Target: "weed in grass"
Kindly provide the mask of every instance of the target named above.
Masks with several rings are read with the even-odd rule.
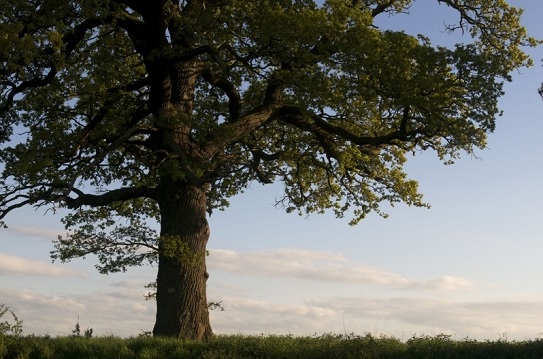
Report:
[[[78,337],[81,336],[81,329],[79,321],[79,316],[76,324],[74,330],[72,330],[72,333],[74,337]],[[93,329],[92,328],[88,328],[84,330],[84,337],[88,339],[92,338],[93,333]]]
[[[23,331],[22,326],[23,321],[19,319],[15,313],[7,306],[4,304],[0,304],[0,320],[4,319],[4,321],[0,322],[0,335],[11,335],[18,336],[22,335]],[[5,318],[11,315],[11,319]]]

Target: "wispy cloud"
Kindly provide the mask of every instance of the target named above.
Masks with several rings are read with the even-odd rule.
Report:
[[[532,300],[507,300],[494,297],[490,300],[469,301],[462,299],[463,291],[450,296],[439,290],[463,288],[471,283],[463,278],[443,277],[423,281],[406,278],[398,274],[358,264],[337,253],[283,249],[281,250],[244,253],[221,250],[212,250],[209,263],[213,270],[253,276],[237,281],[231,277],[217,285],[210,285],[208,299],[221,302],[226,311],[211,311],[213,329],[218,333],[283,334],[309,335],[313,334],[354,332],[358,334],[373,332],[406,338],[414,334],[430,334],[445,333],[479,339],[493,339],[503,332],[511,339],[536,338],[542,330],[543,314],[543,297]],[[141,277],[153,277],[153,269],[148,272],[111,278],[98,285],[96,281],[84,293],[68,286],[53,294],[44,284],[40,289],[0,288],[0,302],[9,305],[24,322],[25,333],[69,335],[79,317],[82,328],[92,327],[97,335],[113,334],[123,336],[138,335],[143,330],[151,330],[155,317],[155,302],[143,300],[146,281]],[[0,274],[48,275],[52,278],[39,278],[42,283],[59,281],[55,277],[66,275],[67,269],[47,263],[0,254]],[[334,289],[330,282],[346,283],[349,289],[353,283],[375,284],[398,289],[413,289],[408,292],[387,291],[380,295],[370,289],[361,295]],[[270,297],[268,290],[253,288],[252,283],[259,283],[262,275],[281,278],[275,282],[273,291],[285,293],[279,297]],[[322,292],[299,287],[299,282],[290,278],[316,281],[316,289],[322,285]]]
[[[23,322],[24,333],[31,334],[69,335],[79,319],[82,329],[93,328],[95,335],[106,335],[135,336],[144,331],[151,330],[154,322],[155,308],[156,303],[143,300],[140,284],[139,288],[109,291],[105,290],[99,290],[90,294],[74,294],[55,295],[44,293],[39,293],[26,290],[6,289],[0,288],[0,297],[3,303],[7,304]]]
[[[0,276],[35,276],[58,277],[82,277],[86,275],[84,273],[68,269],[60,264],[34,260],[16,256],[9,255],[4,253],[0,253]]]
[[[241,333],[254,335],[267,334],[284,334],[307,335],[329,333],[350,333],[363,334],[367,332],[390,335],[406,339],[413,335],[446,333],[461,338],[466,336],[477,339],[495,339],[504,334],[510,339],[537,338],[542,330],[540,324],[543,320],[543,299],[513,301],[497,298],[490,300],[468,301],[420,296],[388,297],[368,296],[336,297],[332,291],[326,293],[319,299],[306,298],[295,302],[280,302],[270,299],[254,298],[249,295],[218,295],[216,290],[212,290],[211,297],[220,299],[226,311],[211,311],[213,329],[216,333],[231,334]],[[156,302],[142,300],[144,290],[140,281],[130,280],[112,285],[106,285],[86,294],[72,293],[57,295],[24,290],[0,288],[0,299],[10,306],[24,322],[25,333],[60,335],[69,335],[79,317],[82,328],[93,327],[95,335],[108,335],[133,336],[153,328]]]
[[[284,249],[256,252],[238,252],[227,250],[216,249],[212,251],[208,261],[210,268],[245,275],[255,275],[280,276],[318,281],[339,283],[370,284],[380,285],[402,290],[453,290],[472,287],[472,283],[467,279],[450,276],[441,277],[423,281],[410,279],[395,273],[356,263],[346,258],[343,254],[320,251],[312,251],[296,249]]]
[[[338,323],[339,312],[325,307],[305,304],[294,304],[278,303],[241,297],[223,297],[223,303],[226,311],[211,311],[212,324],[216,332],[234,334],[239,333],[255,335],[262,334],[289,334],[308,335],[316,333],[320,334],[334,330],[334,324]]]
[[[424,297],[396,297],[386,298],[352,297],[350,298],[335,298],[326,300],[310,300],[305,304],[313,306],[327,308],[343,313],[350,323],[399,323],[404,328],[408,328],[412,334],[417,333],[437,334],[442,333],[482,339],[492,339],[503,334],[509,335],[517,339],[532,338],[539,336],[542,330],[540,324],[543,318],[543,300],[520,300],[516,301],[501,299],[470,301],[457,301]],[[393,334],[399,336],[397,331]]]
[[[16,236],[21,236],[37,238],[51,240],[56,240],[58,236],[63,234],[67,231],[60,229],[52,229],[33,227],[20,227],[18,226],[12,227],[11,226],[4,230]]]
[[[415,335],[436,335],[442,333],[461,338],[467,337],[480,340],[500,338],[504,335],[511,339],[520,340],[540,337],[542,330],[540,324],[543,318],[543,300],[521,301],[500,300],[460,301],[422,297],[367,297],[333,298],[318,300],[309,299],[299,304],[280,304],[272,301],[247,299],[242,297],[225,297],[223,303],[226,311],[212,313],[213,322],[217,332],[257,334],[294,334],[305,335],[329,333],[350,333],[363,334],[367,332],[374,334],[383,334],[405,339]]]

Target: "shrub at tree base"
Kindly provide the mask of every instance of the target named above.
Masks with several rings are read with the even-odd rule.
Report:
[[[305,337],[281,336],[258,337],[252,336],[218,336],[206,342],[145,337],[124,339],[113,337],[106,337],[89,339],[82,337],[62,337],[56,338],[29,336],[25,337],[0,336],[0,359],[14,358],[25,359],[130,359],[135,358],[144,359],[236,359],[240,358],[263,359],[299,359],[303,358],[320,359],[420,359],[426,358],[471,359],[541,359],[543,352],[543,340],[530,340],[519,342],[496,341],[452,340],[448,336],[424,337],[414,337],[404,343],[397,338],[348,335],[328,335]]]

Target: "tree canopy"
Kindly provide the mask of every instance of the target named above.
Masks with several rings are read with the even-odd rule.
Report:
[[[0,0],[0,130],[2,175],[0,182],[0,220],[17,208],[30,205],[72,210],[63,220],[70,233],[57,241],[53,257],[67,260],[93,253],[100,258],[99,270],[106,273],[149,262],[165,262],[169,257],[182,264],[181,277],[200,266],[197,278],[208,276],[203,258],[209,232],[204,212],[227,206],[227,198],[237,194],[253,182],[270,183],[280,181],[285,192],[278,202],[288,210],[314,214],[333,209],[337,216],[351,215],[353,225],[371,212],[381,213],[380,204],[401,202],[424,206],[415,181],[409,179],[403,169],[407,153],[432,149],[444,162],[486,146],[486,136],[494,130],[504,81],[509,81],[511,71],[532,63],[521,47],[537,45],[520,24],[521,10],[509,6],[505,0],[437,0],[457,14],[458,22],[447,26],[447,30],[466,32],[467,42],[451,47],[435,46],[424,34],[413,36],[400,31],[387,31],[375,26],[375,18],[406,12],[412,0],[330,0],[322,3],[308,0],[251,1],[229,0],[78,0]],[[193,324],[206,318],[181,316],[177,321],[193,323],[190,329],[158,329],[159,313],[154,334],[206,338],[212,330]],[[159,265],[157,308],[186,304],[161,302],[175,288],[182,293],[189,284],[162,285]],[[150,218],[159,221],[162,233],[157,234],[146,224]],[[205,303],[205,284],[199,303]]]

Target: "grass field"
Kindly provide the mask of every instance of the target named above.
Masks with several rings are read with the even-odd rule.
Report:
[[[469,359],[506,359],[543,359],[543,340],[511,341],[500,340],[496,341],[454,340],[444,335],[433,337],[415,337],[403,342],[396,338],[349,335],[336,335],[328,334],[312,337],[276,336],[259,337],[255,336],[218,336],[207,342],[200,342],[148,337],[121,338],[111,337],[88,338],[82,337],[49,337],[0,335],[0,359],[14,358],[21,359],[84,359],[88,358],[105,359],[152,359],[173,359],[235,359],[239,358],[294,359],[310,358],[321,359],[363,359],[417,359],[443,358],[450,359],[458,358]]]
[[[405,341],[393,337],[365,335],[341,335],[329,334],[307,337],[285,336],[247,336],[239,335],[217,336],[206,342],[160,338],[146,336],[123,338],[112,336],[94,338],[92,329],[87,329],[82,332],[78,322],[71,336],[58,337],[23,335],[22,320],[4,304],[0,304],[0,359],[156,359],[236,359],[240,358],[269,359],[279,358],[284,359],[358,359],[453,359],[457,358],[468,359],[543,359],[543,339],[519,341],[508,341],[503,339],[495,341],[478,341],[470,339],[454,340],[449,336],[445,335],[413,337]]]

